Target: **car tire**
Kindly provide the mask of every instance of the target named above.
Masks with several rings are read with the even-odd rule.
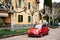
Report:
[[[31,37],[29,34],[28,37]]]
[[[44,36],[42,35],[44,34],[40,33],[40,37]]]
[[[49,31],[48,31],[46,35],[49,35]]]

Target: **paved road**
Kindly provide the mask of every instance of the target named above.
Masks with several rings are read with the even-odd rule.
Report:
[[[21,35],[12,37],[1,39],[0,40],[60,40],[60,28],[55,28],[57,29],[52,29],[49,31],[49,35],[43,36],[42,38],[38,37],[28,37],[26,33],[26,35]]]

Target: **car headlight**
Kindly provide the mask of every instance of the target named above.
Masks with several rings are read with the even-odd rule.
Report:
[[[34,34],[37,34],[37,32],[34,32]]]

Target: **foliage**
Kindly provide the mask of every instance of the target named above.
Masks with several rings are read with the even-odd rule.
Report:
[[[60,8],[58,8],[58,12],[60,13]]]
[[[52,7],[52,0],[44,0],[44,5],[46,5]]]
[[[15,32],[21,32],[19,33],[27,32],[28,28],[22,28],[20,29],[16,29]]]
[[[0,17],[0,25],[3,25],[4,24],[2,19]]]
[[[13,32],[9,30],[5,29],[1,30],[0,31],[0,36],[10,35],[11,34],[15,34],[17,32]]]
[[[14,32],[9,30],[10,29],[0,29],[0,36],[12,35],[12,34],[23,33],[28,31],[28,28],[23,28],[21,29],[15,29],[15,31]]]
[[[59,16],[55,19],[58,19],[59,23],[60,21],[60,17]]]

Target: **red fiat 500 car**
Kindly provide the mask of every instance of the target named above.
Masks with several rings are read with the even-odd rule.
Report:
[[[28,36],[40,36],[41,37],[46,34],[47,34],[47,36],[49,31],[48,26],[44,25],[36,25],[35,28],[30,28],[28,31]]]

